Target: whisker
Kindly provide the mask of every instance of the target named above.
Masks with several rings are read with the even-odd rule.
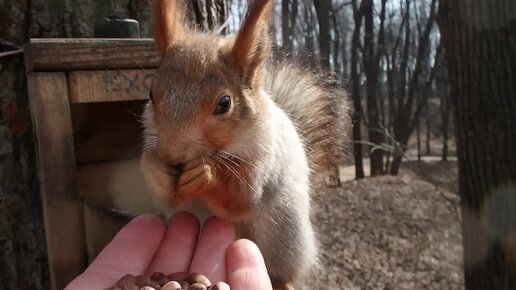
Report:
[[[227,155],[243,162],[250,166],[254,169],[256,168],[256,165],[250,162],[235,154],[233,154],[223,150],[218,150],[221,152]]]
[[[223,159],[228,161],[234,164],[234,165],[240,167],[238,168],[242,168],[242,166],[238,163],[233,160],[229,157],[223,156],[220,157],[223,158]]]
[[[210,153],[207,153],[215,159],[217,160],[224,166],[232,173],[234,174],[234,175],[242,185],[246,185],[250,188],[254,190],[254,189],[239,173],[226,162],[218,156]]]

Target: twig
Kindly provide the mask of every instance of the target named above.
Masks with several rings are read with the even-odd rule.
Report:
[[[460,213],[459,213],[455,204],[457,203],[452,199],[446,196],[444,192],[441,190],[439,186],[434,184],[435,189],[444,200],[445,200],[448,205],[449,203],[449,209],[450,209],[454,212],[458,222],[460,223],[461,221]]]
[[[0,58],[15,55],[22,54],[24,50],[23,47],[21,47],[13,43],[0,38]]]
[[[18,50],[3,52],[0,53],[0,58],[1,58],[14,55],[23,54],[24,49],[18,49]]]
[[[232,18],[231,16],[228,16],[227,20],[220,26],[214,30],[218,34],[222,33],[222,32],[229,24]]]

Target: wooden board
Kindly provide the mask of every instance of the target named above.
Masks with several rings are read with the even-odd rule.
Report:
[[[160,58],[154,43],[154,39],[109,39],[65,38],[39,39],[31,39],[25,50],[25,57],[26,67],[28,72],[37,71],[62,71],[79,70],[102,69],[122,69],[155,68],[159,66]]]
[[[142,131],[141,116],[145,103],[144,101],[124,101],[122,102],[76,103],[71,105],[75,153],[77,163],[82,164],[103,161],[122,159],[134,158],[139,156],[142,148]]]
[[[66,77],[65,73],[33,73],[28,75],[30,106],[33,117],[36,140],[39,179],[45,226],[52,289],[62,289],[74,278],[83,271],[86,265],[86,252],[82,203],[76,192],[75,175],[75,164],[69,100]]]
[[[149,94],[156,76],[156,70],[152,69],[142,69],[138,70],[113,70],[91,71],[75,71],[69,73],[68,79],[70,90],[70,102],[75,103],[106,102],[112,101],[135,100],[145,100],[149,98]]]

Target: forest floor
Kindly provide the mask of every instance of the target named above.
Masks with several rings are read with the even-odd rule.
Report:
[[[428,158],[426,162],[410,161],[403,163],[399,176],[370,177],[358,181],[348,180],[339,188],[317,197],[318,208],[314,212],[315,227],[318,231],[322,250],[320,270],[300,289],[344,289],[348,290],[361,289],[367,290],[372,289],[463,289],[462,248],[459,200],[457,182],[457,165],[455,161],[433,161]],[[347,172],[354,171],[352,167],[342,169],[341,176]]]

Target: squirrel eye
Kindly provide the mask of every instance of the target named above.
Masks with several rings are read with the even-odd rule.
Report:
[[[149,90],[149,99],[150,99],[153,104],[154,102],[153,97],[152,90]]]
[[[225,113],[228,112],[231,106],[231,98],[227,95],[225,95],[220,98],[218,103],[213,114],[216,115],[220,115]]]

